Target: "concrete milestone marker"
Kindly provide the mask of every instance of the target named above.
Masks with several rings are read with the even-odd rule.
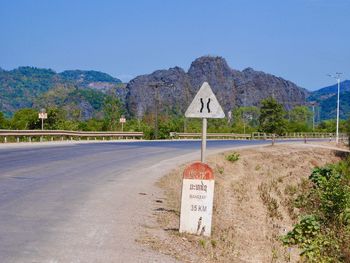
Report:
[[[211,236],[211,226],[213,206],[214,186],[214,177],[212,169],[206,164],[197,161],[186,168],[183,174],[183,180],[181,206],[180,225],[179,231],[182,232],[207,236]]]

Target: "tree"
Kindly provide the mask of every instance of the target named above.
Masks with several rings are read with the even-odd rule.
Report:
[[[8,127],[8,122],[7,120],[2,112],[0,112],[0,129],[4,129]]]
[[[105,128],[108,130],[116,130],[117,124],[119,123],[118,120],[121,115],[121,104],[118,98],[110,96],[106,98],[103,108],[105,124]]]
[[[100,120],[93,118],[79,124],[79,130],[88,131],[101,131],[103,128],[103,120]]]
[[[20,129],[18,130],[25,129],[40,129],[41,127],[41,123],[38,117],[38,111],[34,109],[27,108],[23,108],[23,109],[18,110],[14,115],[11,121],[11,128],[14,129]]]
[[[183,118],[174,116],[170,116],[162,115],[160,117],[160,121],[158,129],[158,138],[162,139],[169,138],[170,134],[170,132],[182,132],[184,123],[183,122]]]
[[[234,132],[245,133],[249,133],[255,131],[256,131],[256,127],[258,126],[259,113],[259,109],[257,107],[253,106],[248,106],[250,107],[241,107],[234,109],[232,113],[233,119],[233,130]]]
[[[57,130],[62,129],[63,129],[64,123],[66,120],[66,111],[61,108],[53,107],[47,109],[48,117],[46,121],[45,119],[45,129]]]
[[[312,112],[307,108],[309,107],[303,106],[297,106],[293,108],[290,113],[290,120],[294,122],[299,122],[308,123],[312,117]]]
[[[281,135],[282,134],[286,131],[286,120],[284,119],[285,113],[285,112],[282,105],[277,102],[274,98],[270,97],[261,101],[261,104],[259,122],[260,126],[259,127],[259,131],[269,133],[273,133]]]
[[[336,120],[334,119],[330,120],[326,120],[321,122],[317,127],[317,131],[324,132],[335,133],[336,129]],[[347,121],[345,120],[339,120],[339,131],[342,133],[347,131]]]
[[[290,120],[288,124],[288,131],[293,132],[306,132],[311,130],[311,128],[309,124],[311,119],[312,119],[312,112],[305,106],[296,106],[289,112]]]
[[[346,129],[348,137],[348,145],[350,149],[350,118],[349,118],[346,123]]]

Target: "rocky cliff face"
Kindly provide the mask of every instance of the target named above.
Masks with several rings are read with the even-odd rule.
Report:
[[[154,112],[155,108],[155,104],[159,101],[159,109],[163,112],[177,112],[183,115],[194,96],[204,81],[209,83],[218,100],[226,113],[236,107],[245,106],[258,106],[261,100],[270,96],[274,97],[288,109],[296,105],[304,105],[309,92],[299,87],[293,83],[278,77],[248,68],[242,71],[232,70],[223,57],[213,57],[205,56],[197,59],[192,63],[187,73],[182,69],[178,67],[172,68],[168,70],[161,70],[153,72],[152,74],[139,76],[129,82],[127,86],[128,93],[126,98],[128,109],[132,115],[140,117],[149,112]]]
[[[141,117],[145,114],[154,112],[156,103],[158,103],[160,111],[171,113],[183,113],[192,96],[191,90],[192,86],[188,76],[184,70],[178,67],[167,70],[158,70],[149,75],[145,75],[139,76],[129,82],[127,86],[128,93],[126,99],[128,109],[131,114],[137,117]]]

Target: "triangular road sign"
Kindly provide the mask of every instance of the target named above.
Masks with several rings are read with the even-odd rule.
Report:
[[[224,118],[225,114],[222,109],[212,90],[207,82],[204,82],[190,105],[185,113],[185,117],[190,118]]]

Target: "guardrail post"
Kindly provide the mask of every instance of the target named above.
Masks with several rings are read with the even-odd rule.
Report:
[[[305,134],[304,136],[304,142],[306,145],[307,142],[307,138]]]
[[[7,143],[7,137],[5,135],[4,139],[4,143]]]
[[[28,139],[29,142],[31,142],[31,136],[29,136]]]
[[[43,136],[40,136],[40,142],[43,142]]]
[[[53,139],[55,138],[51,137],[51,141],[55,140]]]
[[[19,143],[19,137],[16,137],[16,142]]]
[[[272,137],[272,146],[274,146],[275,142],[275,134],[273,134]]]
[[[65,140],[64,139],[63,135],[62,137],[61,135],[61,141]]]

